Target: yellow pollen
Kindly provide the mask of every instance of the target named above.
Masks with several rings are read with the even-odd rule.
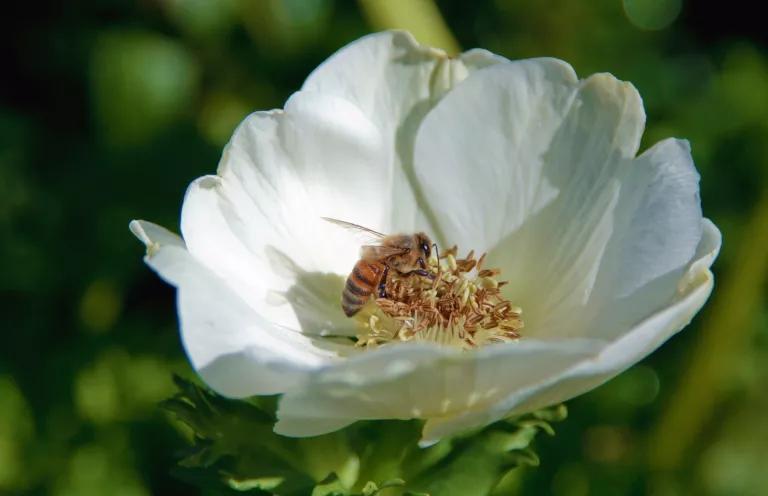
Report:
[[[370,347],[397,341],[426,341],[468,349],[487,344],[513,341],[520,337],[519,330],[523,328],[522,310],[503,297],[500,290],[507,281],[499,281],[500,269],[483,269],[485,254],[475,260],[473,250],[464,258],[456,259],[457,249],[456,245],[442,254],[439,259],[432,257],[428,263],[428,270],[433,277],[414,275],[401,275],[392,270],[386,287],[387,297],[370,301],[355,317],[362,328],[357,337],[357,346]]]

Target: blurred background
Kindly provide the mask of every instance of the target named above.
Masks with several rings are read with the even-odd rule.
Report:
[[[765,291],[768,250],[768,29],[750,1],[700,2],[690,0],[494,1],[166,0],[97,0],[74,2],[30,2],[6,5],[2,31],[4,77],[0,83],[0,311],[5,343],[0,349],[0,494],[105,495],[132,496],[198,494],[197,490],[169,475],[187,434],[156,406],[172,392],[171,372],[191,377],[176,332],[174,293],[142,264],[143,248],[126,229],[130,218],[147,218],[169,227],[177,226],[183,192],[193,178],[214,171],[222,148],[237,123],[252,110],[280,107],[314,67],[341,46],[372,31],[395,27],[409,28],[420,41],[454,51],[481,46],[511,58],[551,55],[568,60],[582,77],[603,70],[636,84],[644,99],[649,121],[643,148],[666,136],[688,137],[701,175],[704,212],[722,228],[725,242],[715,268],[718,284],[713,298],[693,324],[651,357],[604,386],[569,403],[570,418],[557,426],[558,436],[537,440],[542,467],[522,470],[508,486],[522,494],[566,496],[603,495],[768,495],[768,306]]]

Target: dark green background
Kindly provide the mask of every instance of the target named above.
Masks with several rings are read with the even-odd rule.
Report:
[[[126,229],[130,218],[145,218],[175,228],[185,187],[195,177],[215,170],[220,151],[236,124],[251,110],[280,107],[314,67],[346,42],[391,24],[353,2],[205,0],[30,3],[4,7],[0,92],[0,306],[4,343],[0,349],[0,494],[111,495],[126,496],[196,494],[196,490],[168,475],[188,433],[156,408],[157,402],[172,393],[171,372],[191,375],[177,338],[173,292],[141,263],[143,248]],[[582,76],[605,70],[636,84],[644,99],[649,121],[643,147],[667,136],[688,137],[701,175],[704,210],[724,231],[724,248],[717,263],[715,296],[690,327],[645,361],[599,389],[569,403],[571,418],[558,426],[558,436],[537,441],[542,467],[521,470],[516,482],[521,494],[586,495],[768,495],[768,322],[764,289],[768,247],[768,66],[765,27],[749,2],[680,2],[675,0],[513,1],[468,2],[456,0],[437,3],[461,47],[484,47],[511,58],[548,55],[567,59]]]

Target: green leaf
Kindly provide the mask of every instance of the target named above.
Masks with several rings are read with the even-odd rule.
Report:
[[[393,479],[384,482],[379,485],[372,481],[368,481],[364,486],[362,490],[361,496],[374,496],[380,493],[384,489],[390,488],[401,487],[405,486],[405,481],[401,479]]]
[[[539,412],[491,425],[470,437],[456,439],[449,455],[414,480],[409,481],[408,488],[421,490],[428,493],[449,496],[477,496],[489,494],[509,470],[522,465],[536,466],[540,463],[537,455],[529,448],[539,431],[554,433],[552,427],[542,418],[564,418],[564,409],[558,408],[553,411]]]
[[[270,490],[280,486],[284,481],[284,479],[279,477],[265,477],[267,478],[262,478],[242,480],[230,479],[228,481],[228,485],[233,489],[240,491],[248,491],[253,489]]]
[[[560,404],[551,407],[538,410],[532,413],[531,416],[538,419],[548,422],[560,422],[566,419],[568,414],[566,406],[564,404]]]
[[[347,496],[350,494],[346,488],[335,474],[331,474],[327,479],[316,485],[311,494],[311,496]]]
[[[276,403],[275,398],[227,399],[183,378],[174,377],[179,393],[162,403],[162,407],[194,431],[194,443],[179,462],[183,477],[200,481],[207,486],[216,481],[229,491],[252,494],[332,496],[368,496],[400,494],[454,496],[479,496],[489,494],[509,471],[521,465],[536,466],[540,460],[530,446],[539,432],[555,434],[550,423],[565,418],[565,407],[556,407],[502,421],[470,433],[443,440],[428,448],[418,446],[423,424],[418,421],[375,421],[359,422],[341,431],[305,439],[287,438],[273,433]]]
[[[363,488],[362,493],[363,496],[372,496],[379,492],[380,488],[377,484],[371,481],[368,481]]]
[[[535,452],[530,449],[523,450],[517,451],[511,454],[513,458],[512,467],[524,466],[540,466],[540,460],[538,456]]]
[[[538,432],[537,427],[524,425],[513,432],[497,431],[489,432],[486,437],[486,448],[494,453],[499,453],[517,450],[521,450],[527,448]]]

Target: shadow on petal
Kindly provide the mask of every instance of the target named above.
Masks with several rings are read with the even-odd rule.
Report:
[[[346,317],[341,308],[341,297],[345,282],[345,278],[335,273],[315,272],[306,271],[300,267],[285,253],[272,246],[267,246],[265,250],[271,268],[278,274],[296,282],[285,291],[272,291],[268,297],[268,303],[276,305],[290,304],[298,320],[301,333],[329,338],[329,344],[336,352],[339,344],[353,345],[349,338],[355,336],[357,331],[355,321]],[[322,340],[316,340],[315,344],[322,347]]]
[[[413,106],[396,133],[395,138],[395,149],[401,164],[401,170],[395,170],[396,174],[402,173],[405,177],[405,181],[409,184],[412,190],[416,204],[425,217],[430,226],[434,239],[441,245],[445,245],[445,236],[439,226],[436,213],[430,205],[423,188],[416,176],[414,164],[414,150],[417,131],[427,113],[434,107],[434,101],[423,101]],[[397,198],[394,198],[393,209],[398,209]],[[394,191],[393,195],[399,195],[398,191]]]

